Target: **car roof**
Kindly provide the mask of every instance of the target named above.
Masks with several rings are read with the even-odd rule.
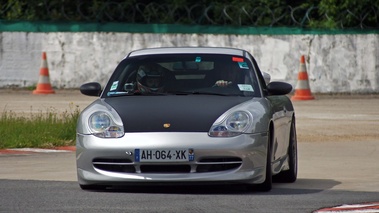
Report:
[[[246,51],[241,49],[225,47],[160,47],[158,48],[149,48],[137,50],[135,50],[129,53],[127,57],[141,56],[145,55],[166,54],[197,54],[195,53],[202,54],[224,54],[240,56],[244,56],[246,53]]]

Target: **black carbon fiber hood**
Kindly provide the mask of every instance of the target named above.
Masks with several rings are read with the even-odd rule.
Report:
[[[208,132],[215,120],[226,111],[234,106],[246,101],[251,100],[251,97],[227,96],[197,95],[170,95],[166,96],[125,96],[108,98],[104,100],[117,111],[123,122],[125,132]],[[170,124],[170,128],[165,128],[163,124]]]

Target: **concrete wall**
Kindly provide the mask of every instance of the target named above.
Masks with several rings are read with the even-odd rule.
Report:
[[[300,56],[305,54],[307,58],[307,69],[312,92],[317,93],[379,93],[379,34],[366,34],[358,35],[352,34],[330,35],[224,35],[202,34],[159,34],[117,33],[37,33],[15,32],[0,32],[0,88],[9,87],[26,87],[36,85],[38,81],[42,50],[46,52],[51,84],[56,88],[77,88],[85,82],[94,81],[105,83],[117,64],[129,51],[149,47],[172,46],[221,46],[241,48],[248,50],[254,55],[261,69],[271,74],[273,80],[281,80],[296,85]]]

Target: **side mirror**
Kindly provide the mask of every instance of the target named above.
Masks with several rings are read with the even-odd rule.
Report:
[[[293,89],[292,85],[284,82],[272,82],[267,85],[267,88],[269,95],[284,95],[288,94],[293,91],[291,90]]]
[[[101,85],[99,83],[95,82],[92,82],[88,83],[81,85],[80,90],[81,93],[88,96],[100,96],[101,92],[102,92]]]
[[[270,82],[271,78],[270,74],[269,74],[265,72],[261,73],[263,74],[263,77],[266,84],[267,86]]]

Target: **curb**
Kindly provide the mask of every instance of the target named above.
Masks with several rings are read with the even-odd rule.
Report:
[[[370,212],[374,213],[375,212],[379,212],[379,202],[374,202],[370,203],[352,204],[346,204],[334,207],[326,208],[321,209],[313,212],[314,213],[360,213],[365,212],[369,213]]]
[[[6,149],[0,149],[0,155],[9,154],[24,154],[43,153],[57,153],[68,152],[72,152],[76,151],[76,147],[74,146],[65,146],[63,147],[58,147],[51,149],[33,148],[24,148]]]

